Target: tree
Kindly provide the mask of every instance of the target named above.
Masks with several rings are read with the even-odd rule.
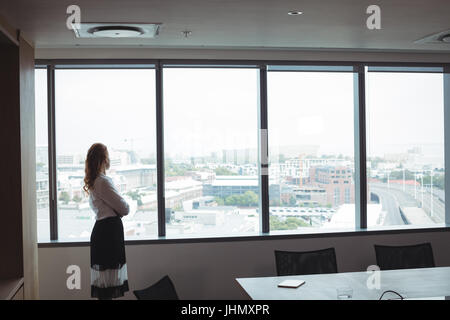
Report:
[[[294,217],[289,217],[284,220],[286,221],[282,221],[279,217],[271,215],[270,218],[270,223],[271,229],[276,230],[295,230],[299,228],[300,227],[308,227],[311,226],[307,223],[298,218]]]
[[[237,175],[237,173],[235,173],[228,169],[224,167],[219,167],[214,170],[216,175],[222,175],[226,176],[233,175]]]
[[[143,203],[141,197],[142,199],[142,194],[141,194],[137,191],[130,191],[126,194],[131,198],[136,201],[137,201],[138,206],[141,206]]]
[[[224,204],[228,206],[245,206],[249,207],[254,206],[258,206],[259,202],[258,200],[258,196],[252,191],[247,191],[243,194],[237,195],[233,195],[229,196],[224,200]]]
[[[165,163],[165,175],[168,176],[185,176],[188,171],[194,171],[195,169],[192,165],[188,164],[176,164],[171,161],[171,160],[166,160]]]
[[[246,202],[248,205],[249,206],[257,206],[259,203],[257,194],[256,194],[252,191],[248,191],[244,193],[244,195]]]
[[[141,161],[142,164],[156,164],[156,159],[154,158],[142,158]]]
[[[223,206],[224,204],[224,199],[219,197],[215,197],[215,202],[216,202],[218,206]]]
[[[433,175],[433,180],[432,178],[433,183],[433,187],[443,190],[445,189],[445,180],[444,175]],[[425,175],[427,176],[423,176],[423,184],[426,185],[430,185],[431,183],[431,176],[429,175]],[[419,178],[418,181],[420,181],[421,182]]]
[[[64,191],[63,190],[60,194],[59,199],[61,201],[65,204],[67,204],[70,200],[70,196],[68,192]]]
[[[73,201],[77,203],[79,203],[83,200],[82,199],[80,196],[76,195],[73,197]]]
[[[43,169],[45,168],[45,164],[41,162],[37,162],[39,163],[36,163],[36,170],[39,172],[44,171]]]
[[[389,173],[389,179],[392,180],[403,180],[403,170],[397,170]],[[404,175],[405,180],[414,180],[415,178],[414,173],[408,170],[405,170]],[[385,184],[387,181],[387,175],[381,179]]]
[[[270,201],[270,206],[274,206],[276,207],[280,206],[280,201],[277,199],[273,200]]]
[[[289,206],[296,206],[297,202],[296,198],[294,197],[296,196],[291,195],[290,199],[289,200]]]
[[[371,165],[371,166],[373,169],[377,169],[379,164],[382,163],[386,162],[385,161],[383,158],[379,157],[375,157],[370,159]]]

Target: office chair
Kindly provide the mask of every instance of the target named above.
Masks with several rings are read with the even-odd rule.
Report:
[[[132,291],[138,300],[179,300],[178,296],[173,283],[170,278],[166,275],[160,280],[146,289]]]
[[[435,267],[431,243],[424,243],[422,244],[403,246],[390,246],[374,245],[375,249],[377,264],[381,270],[406,269],[415,268],[420,268]]]
[[[293,275],[320,274],[327,273],[337,273],[337,268],[336,257],[334,248],[329,248],[321,250],[304,252],[292,252],[275,250],[276,267],[278,276]]]

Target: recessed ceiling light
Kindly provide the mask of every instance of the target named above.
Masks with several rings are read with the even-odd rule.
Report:
[[[300,15],[304,13],[302,11],[292,10],[293,11],[289,11],[288,14],[289,15]]]

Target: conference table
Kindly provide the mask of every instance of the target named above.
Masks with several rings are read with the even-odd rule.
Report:
[[[236,280],[248,296],[254,300],[338,300],[338,290],[342,291],[351,288],[352,293],[351,300],[379,300],[385,290],[392,290],[398,293],[405,299],[446,299],[450,294],[450,267],[436,267],[434,268],[408,269],[377,271],[380,273],[368,272],[354,272],[342,273],[284,276],[270,277],[236,278]],[[277,284],[288,279],[296,279],[305,280],[304,284],[297,288],[280,288]],[[382,300],[400,298],[392,293],[386,293]],[[376,281],[377,277],[380,281],[378,287]]]

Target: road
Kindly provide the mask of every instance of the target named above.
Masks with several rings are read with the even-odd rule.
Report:
[[[382,210],[386,212],[386,215],[384,221],[384,225],[401,225],[405,224],[401,216],[399,208],[399,203],[394,195],[386,188],[373,184],[371,184],[369,189],[371,193],[375,193],[379,198],[382,205]]]
[[[403,206],[413,206],[422,207],[434,222],[439,223],[444,222],[445,218],[445,205],[439,198],[439,197],[443,198],[444,191],[435,188],[432,196],[430,188],[424,188],[423,193],[423,205],[422,202],[422,188],[418,185],[415,190],[414,186],[405,186],[405,191],[403,191],[403,185],[395,184],[390,184],[390,190],[396,194],[401,194],[408,197],[411,201],[409,205],[405,205],[401,204]]]
[[[422,191],[421,187],[414,188],[414,186],[406,186],[403,192],[403,185],[395,184],[390,184],[389,189],[387,183],[371,183],[369,187],[370,192],[377,194],[380,198],[383,210],[387,212],[384,225],[394,225],[405,224],[400,213],[399,207],[421,207],[434,222],[439,223],[444,221],[445,213],[445,204],[439,200],[440,193],[433,192],[433,196],[432,197],[430,190],[424,189],[423,194],[423,205],[422,202]]]

